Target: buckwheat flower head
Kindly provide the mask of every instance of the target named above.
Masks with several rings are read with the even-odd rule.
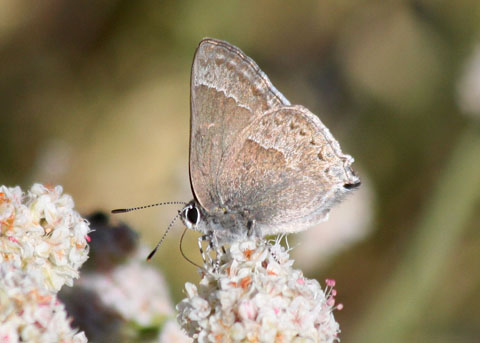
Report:
[[[67,317],[63,304],[59,302],[54,294],[41,286],[39,286],[41,275],[33,273],[28,273],[18,268],[11,262],[2,262],[0,266],[0,342],[7,343],[27,342],[50,343],[54,342],[63,343],[86,343],[87,340],[83,332],[79,333],[70,327],[70,321]]]
[[[84,273],[77,284],[84,288],[95,292],[98,296],[104,305],[116,311],[124,320],[132,322],[141,327],[150,327],[160,325],[167,317],[174,317],[174,309],[171,301],[166,283],[161,273],[153,267],[146,264],[146,262],[135,259],[125,264],[119,265],[111,271],[105,274],[101,273]],[[142,254],[143,259],[148,254]]]
[[[323,290],[316,280],[305,278],[302,272],[292,268],[293,262],[289,257],[288,251],[277,242],[273,245],[252,241],[232,243],[229,251],[221,257],[220,265],[216,272],[209,269],[205,271],[198,287],[190,283],[185,285],[187,297],[177,305],[179,323],[196,342],[333,342],[338,341],[339,326],[332,313],[334,309],[341,309],[341,305],[335,306],[335,297],[334,280],[327,280],[327,287]]]
[[[48,187],[35,183],[27,193],[23,193],[20,187],[9,188],[4,186],[0,186],[0,263],[11,261],[17,268],[21,268],[28,273],[40,271],[43,278],[42,283],[51,291],[57,291],[65,284],[72,286],[74,278],[78,278],[78,270],[88,257],[88,234],[90,230],[86,221],[73,209],[74,203],[70,195],[62,194],[63,190],[61,186]]]

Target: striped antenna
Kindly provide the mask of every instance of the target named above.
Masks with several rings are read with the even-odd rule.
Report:
[[[146,261],[150,261],[153,256],[156,252],[159,247],[162,243],[168,233],[173,226],[173,225],[180,215],[181,213],[181,211],[178,212],[178,213],[171,222],[167,228],[165,232],[160,240],[157,244],[156,246],[148,256]]]
[[[176,201],[172,201],[170,202],[165,202],[147,205],[142,206],[138,207],[121,209],[115,209],[111,211],[112,214],[125,213],[133,211],[138,210],[164,205],[187,205],[187,203],[186,202]]]

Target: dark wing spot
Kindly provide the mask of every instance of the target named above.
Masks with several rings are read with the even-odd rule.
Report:
[[[346,189],[351,190],[358,188],[361,184],[361,183],[362,182],[358,181],[354,183],[349,183],[343,185],[345,186],[342,186]]]

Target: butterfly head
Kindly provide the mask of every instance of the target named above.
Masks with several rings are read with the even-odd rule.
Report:
[[[248,226],[248,221],[244,213],[227,209],[222,207],[218,207],[210,211],[205,210],[194,198],[178,213],[182,221],[187,228],[207,235],[213,234],[218,243],[227,243],[240,240],[246,237]]]

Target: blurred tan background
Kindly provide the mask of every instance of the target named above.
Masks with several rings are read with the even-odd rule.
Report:
[[[344,310],[334,313],[342,328],[342,342],[479,342],[480,338],[480,6],[479,1],[306,1],[284,2],[260,1],[59,1],[0,0],[0,184],[22,186],[25,190],[34,182],[61,184],[74,199],[81,213],[174,200],[190,201],[191,197],[188,175],[189,75],[193,53],[201,38],[209,36],[229,41],[250,55],[291,102],[304,105],[321,117],[341,144],[344,151],[354,156],[356,169],[364,182],[361,190],[333,212],[330,222],[288,240],[297,247],[297,266],[316,279],[335,278]],[[177,249],[182,228],[179,222],[153,261],[165,272],[175,301],[181,299],[184,281],[198,279],[195,268],[184,260]],[[140,232],[143,241],[153,247],[177,211],[174,205],[117,216]],[[188,233],[184,245],[188,255],[198,261],[195,233]]]

